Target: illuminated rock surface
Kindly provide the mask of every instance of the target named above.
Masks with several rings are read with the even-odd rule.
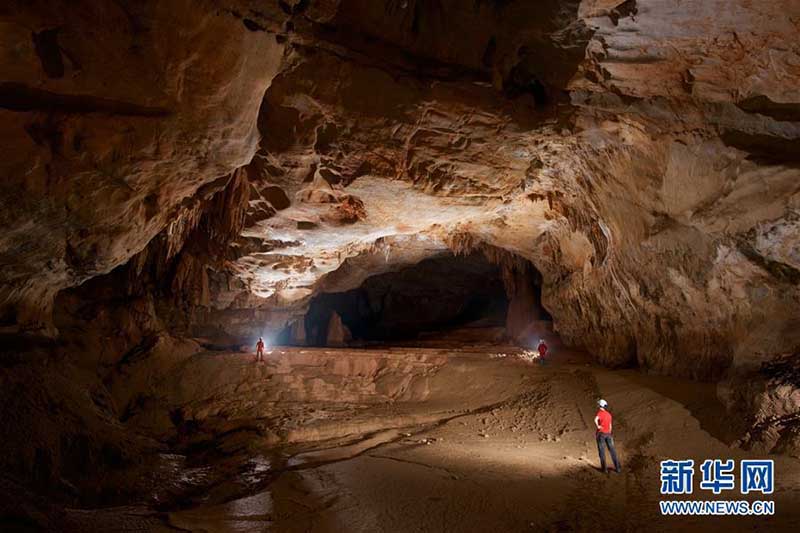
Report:
[[[0,8],[0,133],[4,148],[0,166],[0,330],[3,354],[0,420],[9,431],[1,464],[16,482],[65,505],[90,507],[134,501],[143,491],[107,476],[107,485],[94,489],[97,477],[168,450],[188,427],[178,406],[201,401],[189,397],[172,404],[181,373],[196,368],[198,383],[219,371],[194,361],[207,350],[235,351],[263,335],[272,343],[362,345],[386,340],[406,322],[417,326],[411,340],[432,340],[427,329],[450,328],[439,343],[531,341],[540,335],[589,354],[598,365],[715,382],[741,448],[796,456],[800,447],[800,187],[800,4],[789,0],[640,0],[528,1],[405,0],[85,2],[12,2]],[[469,312],[475,272],[486,277],[483,314]],[[427,265],[462,260],[459,276]],[[423,305],[420,298],[445,284],[448,290]],[[264,418],[239,406],[233,419]],[[501,286],[506,307],[488,305]],[[164,389],[161,374],[178,380]]]

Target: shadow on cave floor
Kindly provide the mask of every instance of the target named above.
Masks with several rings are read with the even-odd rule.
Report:
[[[589,363],[582,353],[556,347],[549,365],[542,366],[528,359],[525,350],[506,345],[484,344],[454,348],[418,348],[394,346],[354,348],[273,347],[264,363],[254,363],[252,354],[207,352],[194,355],[174,373],[160,376],[169,401],[180,406],[184,430],[161,460],[168,466],[155,469],[162,482],[153,502],[100,509],[62,509],[57,516],[61,531],[342,531],[583,531],[600,527],[618,531],[677,529],[701,531],[709,528],[708,518],[664,518],[658,515],[660,459],[750,458],[758,455],[731,448],[706,431],[688,406],[705,399],[712,386],[676,379],[665,389],[630,371],[614,371]],[[761,521],[745,518],[726,525],[727,530],[763,528],[790,530],[800,522],[800,460],[777,456],[778,487],[774,495],[779,514]],[[618,476],[598,473],[592,421],[599,396],[608,399],[615,417],[615,434],[624,472]],[[129,423],[151,419],[143,413]]]
[[[659,460],[755,457],[730,446],[733,426],[716,397],[714,385],[600,367],[584,352],[565,348],[553,330],[549,315],[542,307],[536,270],[522,265],[525,291],[510,291],[502,270],[479,255],[459,257],[445,255],[397,272],[374,276],[352,291],[317,296],[304,319],[282,333],[284,340],[313,346],[270,346],[264,362],[255,362],[253,353],[190,350],[204,343],[152,342],[104,383],[120,397],[130,397],[119,426],[152,437],[160,447],[129,470],[102,481],[104,487],[119,491],[106,500],[100,487],[86,509],[32,506],[60,531],[414,531],[633,530],[675,528],[700,531],[709,527],[707,521],[684,518],[667,521],[658,514]],[[610,401],[624,474],[605,476],[598,472],[592,419],[600,396]],[[788,528],[800,520],[800,460],[779,456],[778,463],[785,481],[773,498],[782,509],[796,509],[770,518],[772,527]],[[543,366],[531,352],[537,338],[546,338],[551,350]],[[17,496],[0,505],[0,510],[31,507],[30,500]],[[37,521],[18,513],[18,531],[37,530]],[[744,519],[735,525],[748,529],[764,523]],[[0,530],[13,524],[0,518]],[[143,382],[151,396],[140,395]],[[144,502],[116,507],[117,502]],[[125,499],[126,489],[138,497]]]
[[[746,457],[744,452],[733,450],[704,431],[687,406],[629,371],[611,371],[586,362],[582,354],[556,350],[550,365],[531,364],[519,348],[485,345],[470,349],[387,347],[378,349],[274,348],[265,363],[255,364],[249,354],[198,354],[183,371],[205,379],[176,378],[197,406],[186,406],[186,416],[203,421],[208,441],[192,441],[182,476],[198,485],[183,498],[160,508],[120,508],[66,513],[77,530],[109,530],[121,517],[130,521],[160,518],[162,526],[192,531],[397,531],[582,530],[597,527],[636,530],[660,524],[696,531],[708,526],[707,521],[687,519],[667,521],[655,515],[659,498],[658,461],[665,458]],[[597,396],[606,397],[615,415],[617,441],[625,472],[619,476],[598,473],[591,421]],[[800,485],[800,461],[778,458],[783,485],[774,498],[787,510],[793,508]],[[704,385],[675,379],[669,390],[684,390],[691,403],[699,400]],[[771,522],[783,527],[798,516],[785,512]],[[743,529],[757,523],[742,519]]]
[[[725,407],[718,397],[716,384],[693,381],[666,376],[645,374],[637,369],[628,369],[617,372],[622,376],[639,386],[647,387],[660,394],[678,403],[691,412],[692,416],[699,422],[701,428],[706,431],[715,438],[728,445],[733,445],[742,435],[745,431],[743,421],[731,418]]]

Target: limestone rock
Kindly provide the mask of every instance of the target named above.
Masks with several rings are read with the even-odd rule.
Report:
[[[302,318],[292,323],[290,330],[291,331],[290,335],[291,345],[301,346],[305,345],[307,341],[305,327],[305,322]]]
[[[345,346],[352,337],[349,330],[342,320],[338,313],[333,312],[328,323],[326,343],[327,346]]]
[[[0,237],[0,316],[4,325],[16,329],[50,328],[50,310],[55,293],[125,263],[176,218],[181,203],[202,186],[246,164],[253,157],[259,138],[256,122],[263,95],[279,66],[283,46],[267,33],[250,31],[240,20],[209,2],[192,3],[176,0],[139,2],[132,6],[85,1],[68,5],[51,5],[14,2],[2,8],[0,56],[4,79],[0,88],[0,123],[5,151],[0,166],[4,184],[0,204],[4,231]]]

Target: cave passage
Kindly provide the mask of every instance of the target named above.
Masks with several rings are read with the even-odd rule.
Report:
[[[404,269],[367,278],[359,288],[344,292],[320,294],[313,299],[301,325],[296,323],[282,332],[278,340],[279,344],[321,346],[335,346],[380,343],[400,343],[444,339],[457,342],[497,341],[509,335],[508,326],[515,318],[509,316],[509,308],[516,315],[521,313],[542,320],[550,320],[549,314],[541,306],[541,277],[529,263],[529,276],[521,276],[527,285],[524,301],[510,297],[501,266],[492,263],[480,252],[467,255],[448,254],[425,260]]]

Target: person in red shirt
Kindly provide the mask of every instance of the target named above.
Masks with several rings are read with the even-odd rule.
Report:
[[[256,343],[257,353],[256,362],[261,361],[263,360],[264,350],[265,344],[262,337],[259,337],[257,344]]]
[[[612,416],[608,409],[608,404],[604,399],[600,399],[597,403],[599,408],[596,416],[594,420],[596,427],[596,437],[601,466],[601,470],[604,474],[608,472],[606,464],[605,449],[607,447],[611,456],[615,469],[615,473],[620,473],[621,469],[616,452],[614,442],[612,435]]]
[[[547,345],[543,339],[540,339],[538,345],[537,349],[539,353],[539,361],[541,365],[545,364],[545,359],[548,349]]]

